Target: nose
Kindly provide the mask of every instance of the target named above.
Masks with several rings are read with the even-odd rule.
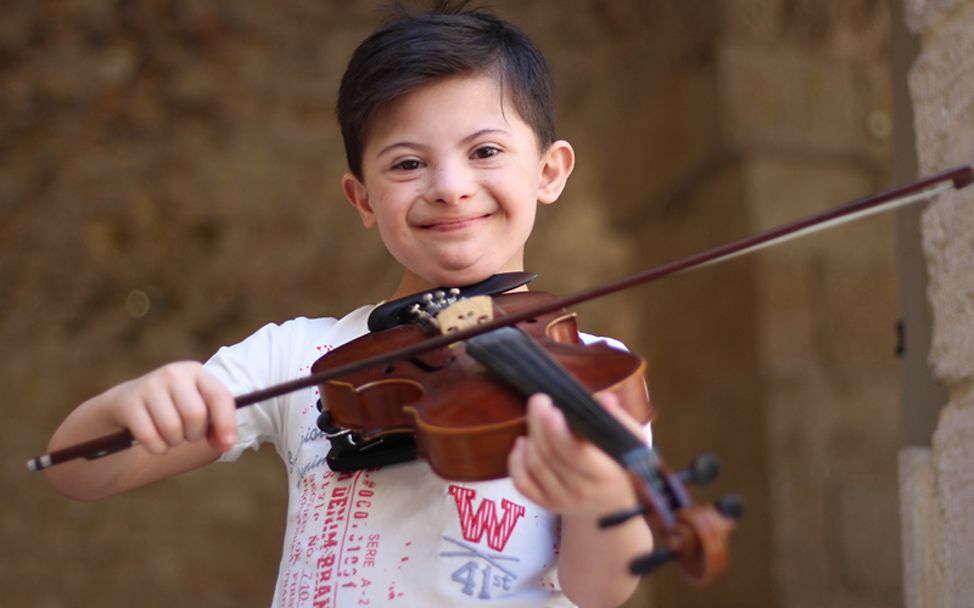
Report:
[[[456,205],[463,202],[472,196],[476,187],[476,182],[472,171],[462,163],[456,162],[439,164],[430,174],[430,179],[427,196],[431,203]]]

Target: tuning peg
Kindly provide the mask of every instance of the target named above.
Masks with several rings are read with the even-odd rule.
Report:
[[[691,462],[688,468],[678,473],[680,480],[684,483],[694,483],[700,485],[704,485],[710,483],[719,475],[720,469],[719,460],[712,454],[707,453],[696,456]]]
[[[736,520],[742,518],[744,507],[741,497],[734,495],[728,495],[720,498],[714,503],[716,509],[725,516]]]
[[[598,528],[604,529],[617,526],[635,517],[640,516],[646,512],[646,506],[639,505],[628,510],[618,512],[602,517],[598,520]]]
[[[663,565],[676,557],[676,553],[670,549],[662,548],[654,551],[642,557],[636,559],[631,562],[629,567],[630,571],[633,575],[639,576],[648,574],[660,566]]]

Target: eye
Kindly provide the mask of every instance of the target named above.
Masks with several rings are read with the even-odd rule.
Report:
[[[493,145],[484,145],[476,148],[472,154],[472,158],[479,159],[486,159],[500,154],[501,149]]]
[[[393,170],[404,171],[413,171],[420,168],[424,165],[420,160],[416,159],[404,159],[394,164],[392,167]]]
[[[409,171],[414,170],[420,168],[422,163],[416,159],[406,159],[398,162],[393,165],[394,169]]]

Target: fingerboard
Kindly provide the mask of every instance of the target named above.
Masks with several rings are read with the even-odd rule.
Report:
[[[570,427],[576,432],[590,441],[623,466],[646,479],[653,479],[657,460],[654,451],[644,442],[604,409],[594,398],[591,392],[535,341],[516,327],[503,327],[496,330],[476,336],[466,341],[466,351],[497,377],[525,397],[538,393],[548,394],[563,413]]]

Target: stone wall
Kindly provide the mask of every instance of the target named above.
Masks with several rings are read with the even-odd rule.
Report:
[[[974,475],[969,464],[974,460],[974,312],[971,305],[972,281],[970,270],[974,252],[974,214],[970,210],[974,195],[969,189],[944,194],[923,213],[921,227],[930,281],[927,291],[933,314],[932,344],[928,361],[937,379],[947,387],[949,401],[943,405],[929,447],[913,446],[900,453],[900,489],[903,514],[905,605],[911,608],[968,606],[974,591],[974,580],[970,575],[974,557],[974,527],[969,509],[974,499]],[[972,129],[974,122],[974,58],[974,3],[963,1],[905,1],[906,23],[920,40],[920,51],[908,75],[915,119],[917,160],[921,172],[973,162]],[[928,403],[911,403],[914,408],[930,407]]]
[[[246,456],[236,467],[216,466],[97,504],[65,502],[22,469],[72,406],[100,390],[177,358],[204,358],[220,345],[237,341],[264,323],[299,315],[334,315],[389,294],[398,277],[374,234],[361,231],[336,186],[345,166],[332,113],[336,82],[351,50],[379,19],[373,3],[313,0],[277,2],[176,0],[24,2],[7,6],[0,33],[0,374],[7,389],[5,439],[0,444],[0,537],[7,554],[0,564],[4,602],[16,606],[141,605],[265,606],[269,602],[280,549],[284,501],[280,466],[272,449]],[[578,150],[579,166],[562,201],[541,211],[528,265],[542,273],[538,288],[564,293],[675,258],[888,186],[887,15],[883,3],[767,0],[693,2],[625,0],[497,1],[489,4],[535,36],[556,71],[559,128]],[[650,361],[649,382],[660,412],[656,435],[665,459],[677,467],[701,451],[715,451],[724,461],[724,477],[701,498],[736,491],[747,501],[747,514],[731,544],[731,572],[708,589],[691,588],[674,568],[648,579],[631,606],[890,606],[899,600],[895,476],[894,286],[891,223],[880,219],[580,307],[586,329],[621,337]]]

